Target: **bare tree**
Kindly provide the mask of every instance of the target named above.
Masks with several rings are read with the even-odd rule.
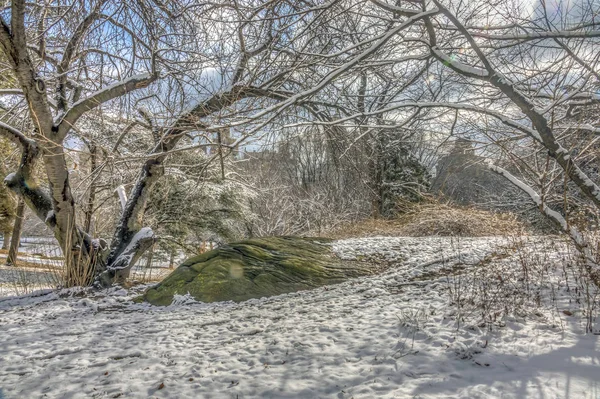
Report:
[[[21,147],[23,156],[18,170],[5,181],[53,231],[68,261],[68,285],[96,282],[107,284],[126,278],[131,267],[156,238],[150,227],[145,224],[144,213],[154,186],[165,173],[165,166],[182,151],[212,146],[222,155],[252,138],[260,143],[268,133],[317,124],[329,144],[345,149],[337,153],[370,159],[371,181],[382,181],[379,157],[391,131],[399,132],[403,148],[412,149],[445,135],[459,134],[466,122],[496,130],[495,140],[544,149],[567,177],[590,202],[600,207],[600,189],[569,153],[562,138],[568,133],[596,135],[599,127],[578,117],[585,108],[598,103],[598,54],[592,50],[600,35],[594,17],[598,4],[581,2],[572,17],[559,21],[542,8],[524,11],[517,3],[465,2],[416,0],[399,3],[347,0],[291,2],[216,1],[211,3],[101,0],[35,3],[14,0],[1,11],[0,46],[19,85],[0,92],[12,101],[0,127],[0,133]],[[117,182],[123,201],[109,245],[90,236],[91,217],[111,196]],[[87,177],[80,180],[84,193],[74,190],[70,164],[82,147],[95,154]],[[38,184],[31,173],[37,160],[44,165],[46,183]],[[236,133],[236,141],[225,145],[217,139],[224,128]],[[117,172],[128,177],[121,182],[104,177]],[[203,158],[201,163],[223,160],[221,156]],[[356,154],[347,150],[362,147]],[[330,132],[344,132],[343,138]],[[94,272],[84,271],[86,263]]]
[[[598,119],[590,116],[590,109],[599,103],[598,47],[600,35],[596,18],[600,5],[596,2],[575,2],[557,10],[544,2],[525,10],[519,2],[460,2],[435,0],[407,2],[406,7],[377,0],[372,0],[371,4],[387,12],[387,21],[398,24],[422,16],[418,29],[407,29],[399,33],[408,44],[400,43],[395,49],[412,49],[412,54],[433,60],[442,67],[436,71],[430,70],[428,79],[440,82],[445,81],[444,96],[437,98],[421,91],[411,93],[406,91],[387,107],[387,111],[405,112],[409,110],[440,109],[455,110],[455,120],[446,119],[446,125],[454,128],[456,120],[474,119],[479,114],[480,135],[508,150],[514,160],[524,155],[524,151],[514,151],[516,146],[538,152],[542,148],[551,164],[557,166],[564,176],[596,209],[600,208],[600,188],[597,181],[577,162],[583,148],[590,148],[598,132]],[[537,195],[529,186],[525,192],[571,236],[579,248],[586,245],[567,223],[547,207],[544,195]],[[548,176],[543,176],[549,169],[537,163],[520,162],[543,181]],[[521,189],[528,186],[501,168],[491,168],[507,177]],[[578,142],[579,150],[569,150],[574,134],[588,139]],[[452,80],[448,85],[448,73]],[[431,14],[423,16],[428,9]]]
[[[330,18],[326,13],[344,11],[350,5],[334,2],[291,4],[284,2],[258,4],[237,2],[205,3],[92,0],[72,3],[52,2],[41,4],[14,0],[1,13],[0,46],[20,86],[2,91],[3,95],[22,98],[10,111],[7,120],[0,125],[0,133],[22,148],[22,161],[17,171],[4,180],[53,231],[66,258],[67,272],[66,285],[89,284],[94,281],[106,284],[126,278],[132,265],[154,241],[154,232],[144,224],[143,216],[152,188],[164,173],[165,162],[171,154],[203,145],[222,147],[213,142],[198,144],[198,138],[229,126],[243,130],[234,146],[265,128],[276,118],[285,113],[293,113],[300,107],[314,114],[322,103],[313,96],[357,62],[334,68],[313,88],[313,81],[299,82],[298,78],[320,69],[313,59],[304,57],[311,49],[324,54],[330,44],[320,38],[321,27],[315,20]],[[91,168],[98,175],[106,165],[115,164],[114,158],[128,135],[140,135],[140,130],[149,132],[152,139],[150,148],[138,148],[135,156],[139,170],[136,180],[122,197],[126,198],[109,245],[89,235],[89,215],[95,201],[95,189],[90,189],[83,213],[73,189],[70,167],[74,142],[84,141],[103,154],[104,163]],[[129,121],[110,146],[99,133],[87,130],[95,118],[109,118]],[[222,81],[215,90],[199,90],[208,71]],[[39,184],[31,173],[39,160],[44,166],[46,182]],[[134,165],[124,157],[122,163]],[[80,214],[86,215],[81,226]]]

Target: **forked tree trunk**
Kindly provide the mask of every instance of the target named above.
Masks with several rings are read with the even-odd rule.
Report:
[[[102,260],[101,253],[106,250],[106,245],[93,241],[90,236],[72,222],[71,218],[67,217],[71,222],[65,223],[63,228],[58,227],[52,199],[46,191],[40,188],[30,174],[21,169],[16,173],[9,175],[5,180],[5,184],[18,195],[22,202],[30,208],[48,227],[52,229],[65,257],[65,273],[64,286],[89,285],[94,281],[94,274],[102,270]],[[34,157],[37,150],[34,146],[28,149],[34,154],[26,154],[30,151],[24,151],[23,159],[30,156]],[[23,163],[27,166],[32,164]],[[59,216],[64,219],[64,215]]]
[[[18,250],[20,243],[24,217],[25,209],[25,201],[20,196],[17,204],[15,220],[11,240],[10,247],[7,259],[7,264],[12,265],[16,265],[18,256]]]

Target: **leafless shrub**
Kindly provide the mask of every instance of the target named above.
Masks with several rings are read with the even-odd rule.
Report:
[[[9,266],[0,266],[0,296],[26,295],[38,290],[49,289],[53,289],[64,285],[65,270],[63,266],[63,259],[55,256],[49,256],[56,247],[43,243],[34,245],[31,253],[19,253],[20,258],[17,265]]]
[[[585,322],[584,330],[594,333],[594,323],[598,315],[599,291],[595,285],[591,283],[584,261],[579,254],[566,239],[558,237],[552,239],[536,237],[507,237],[510,243],[484,259],[477,266],[461,269],[455,274],[446,276],[448,296],[458,325],[473,324],[490,329],[504,326],[508,319],[531,317],[543,319],[556,326],[560,323],[560,318],[578,313]]]
[[[430,310],[422,308],[406,308],[401,310],[397,316],[402,332],[401,339],[398,343],[396,352],[394,353],[393,357],[397,359],[411,354],[415,354],[414,347],[415,338],[418,338],[418,334],[423,334],[426,326],[430,319]]]

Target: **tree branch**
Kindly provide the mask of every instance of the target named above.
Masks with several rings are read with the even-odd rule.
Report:
[[[57,103],[59,110],[64,111],[67,107],[67,97],[66,92],[67,78],[67,73],[76,49],[88,30],[94,22],[100,18],[99,10],[104,2],[99,0],[93,11],[87,16],[83,20],[76,28],[65,49],[60,63],[57,68],[57,72],[59,76],[57,92],[58,90],[58,96]]]
[[[517,89],[510,79],[494,69],[489,61],[467,30],[447,8],[441,6],[437,0],[433,0],[438,6],[442,13],[448,17],[457,28],[465,37],[486,68],[486,74],[473,73],[467,68],[473,68],[468,66],[464,69],[451,64],[447,66],[461,74],[489,82],[503,93],[512,103],[516,105],[531,122],[539,138],[540,143],[548,150],[548,154],[557,162],[567,175],[596,206],[600,209],[600,189],[574,162],[566,149],[562,147],[556,138],[547,120],[529,99]]]
[[[552,221],[564,232],[569,235],[576,247],[584,257],[591,277],[595,284],[600,288],[600,268],[585,238],[576,226],[570,225],[564,217],[560,213],[549,208],[539,195],[534,189],[519,179],[503,168],[493,165],[490,161],[488,168],[492,171],[504,177],[514,185],[528,195],[538,207],[542,213]]]
[[[58,132],[58,136],[64,138],[69,130],[73,127],[79,118],[86,112],[95,108],[104,103],[138,89],[145,88],[157,79],[157,74],[146,73],[144,74],[136,75],[102,89],[92,94],[88,97],[75,103],[64,115],[57,125]]]
[[[0,135],[1,135],[10,140],[21,147],[26,147],[36,145],[34,141],[26,137],[23,133],[11,126],[0,121]]]
[[[0,89],[0,95],[22,95],[24,94],[22,90],[20,89],[14,88],[10,88],[12,89]]]

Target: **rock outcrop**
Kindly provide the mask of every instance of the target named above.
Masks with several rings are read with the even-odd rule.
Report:
[[[334,255],[328,240],[320,238],[276,237],[269,237],[246,240],[225,245],[219,248],[187,260],[159,284],[144,293],[144,299],[154,305],[171,305],[174,295],[188,294],[201,302],[240,301],[298,291],[341,282],[350,278],[372,274],[383,267],[366,262],[343,261]]]

